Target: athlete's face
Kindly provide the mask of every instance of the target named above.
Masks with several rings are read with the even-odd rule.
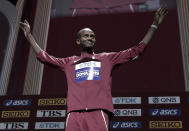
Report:
[[[79,45],[84,49],[93,49],[94,45],[96,41],[94,32],[90,29],[88,28],[84,28],[86,29],[82,29],[79,33],[80,33],[80,37],[78,38],[76,42],[77,42],[78,46]]]

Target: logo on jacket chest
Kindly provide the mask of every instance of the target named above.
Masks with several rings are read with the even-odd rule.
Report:
[[[90,62],[86,62],[80,63],[75,65],[75,81],[78,82],[86,80],[100,80],[101,64],[101,62],[95,61],[88,61]]]

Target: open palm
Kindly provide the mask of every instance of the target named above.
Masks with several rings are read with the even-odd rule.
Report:
[[[168,11],[166,7],[164,6],[161,7],[157,10],[155,14],[154,21],[157,25],[161,24],[165,17],[168,13]]]
[[[24,22],[20,22],[20,27],[24,32],[25,36],[31,33],[30,26],[28,22],[26,21],[28,20],[24,20]]]

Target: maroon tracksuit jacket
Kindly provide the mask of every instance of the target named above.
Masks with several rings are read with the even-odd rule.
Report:
[[[67,112],[78,110],[100,109],[104,109],[108,111],[113,113],[114,111],[111,92],[112,79],[111,72],[113,68],[116,64],[124,63],[137,57],[141,53],[142,53],[146,45],[141,41],[140,44],[129,49],[118,52],[104,53],[94,54],[89,54],[82,52],[80,56],[75,56],[64,58],[57,58],[48,54],[44,51],[42,51],[36,56],[41,62],[51,64],[65,72],[67,80],[68,87],[67,98]]]

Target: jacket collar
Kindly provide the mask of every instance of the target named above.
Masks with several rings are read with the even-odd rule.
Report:
[[[95,59],[94,55],[96,54],[93,52],[90,54],[85,52],[81,52],[81,57],[86,58],[90,58]]]

